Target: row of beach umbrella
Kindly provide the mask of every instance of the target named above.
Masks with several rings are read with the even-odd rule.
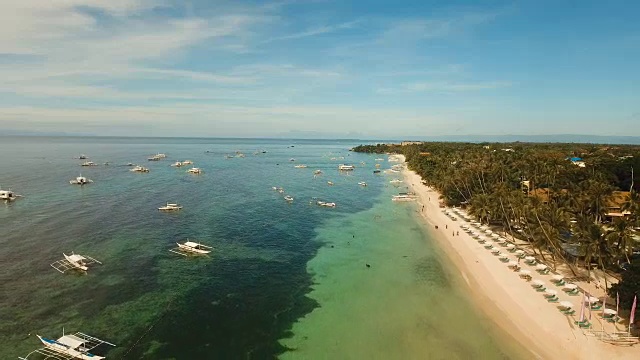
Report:
[[[524,250],[518,249],[516,245],[507,241],[508,240],[495,233],[487,226],[472,220],[470,216],[460,209],[453,209],[452,211],[444,210],[445,215],[455,221],[455,216],[466,220],[459,226],[463,231],[467,233],[495,255],[500,255],[499,260],[518,273],[521,278],[531,281],[532,286],[537,292],[542,292],[544,297],[550,302],[557,302],[560,310],[567,315],[571,315],[575,313],[574,306],[570,301],[559,301],[557,290],[547,288],[547,284],[542,279],[533,279],[531,270],[522,269],[518,261],[513,260],[508,256],[502,253],[495,245],[497,244],[503,246],[508,252],[513,254],[520,259],[526,264],[534,267],[535,271],[542,275],[548,274],[550,270],[548,266],[537,262],[534,256],[526,255]],[[603,318],[610,318],[617,316],[617,311],[599,305],[600,301],[598,298],[584,294],[584,298],[583,303],[587,304],[592,310],[602,310]],[[550,282],[560,288],[569,295],[579,295],[580,291],[577,285],[570,283],[566,283],[564,277],[559,274],[555,274],[550,277]],[[587,327],[587,322],[584,321],[582,313],[581,320],[576,323],[583,327]]]

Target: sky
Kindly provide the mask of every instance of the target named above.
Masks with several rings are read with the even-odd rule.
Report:
[[[0,127],[6,131],[83,133],[97,135],[243,137],[295,136],[389,138],[449,135],[564,134],[640,135],[640,1],[471,1],[285,0],[281,1],[149,0],[0,0]]]

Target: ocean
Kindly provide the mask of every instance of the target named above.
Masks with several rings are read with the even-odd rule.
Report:
[[[0,188],[13,190],[24,197],[10,203],[0,203],[0,359],[21,357],[40,346],[36,334],[51,338],[79,331],[115,343],[117,347],[100,349],[110,359],[493,359],[520,358],[493,329],[493,325],[472,307],[454,273],[416,216],[415,204],[390,202],[390,196],[400,190],[389,183],[391,176],[373,173],[378,155],[352,153],[348,150],[359,143],[353,141],[301,140],[61,137],[0,137]],[[92,265],[87,273],[59,273],[49,265],[70,252],[90,256],[103,263]],[[187,238],[215,248],[208,257],[185,257],[168,251]],[[188,159],[204,172],[195,176],[170,164]],[[168,202],[178,202],[185,208],[175,213],[160,212],[157,208]],[[68,182],[81,174],[95,182],[84,186],[72,185]],[[130,173],[129,162],[150,168],[150,173]],[[99,166],[80,167],[79,154],[85,154]],[[354,172],[338,172],[339,163],[356,165]],[[335,209],[316,206],[317,199],[337,203]],[[168,154],[162,161],[146,161],[157,152]],[[292,204],[283,199],[283,195],[294,196]],[[284,194],[273,191],[273,187],[284,187]],[[384,155],[383,169],[391,166]]]

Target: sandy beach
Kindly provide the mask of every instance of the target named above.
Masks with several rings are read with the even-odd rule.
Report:
[[[461,229],[462,221],[454,221],[446,217],[439,205],[439,193],[423,184],[419,175],[412,171],[404,169],[403,174],[406,185],[417,195],[418,209],[427,225],[430,226],[437,242],[458,270],[469,288],[469,293],[474,304],[494,322],[517,341],[530,350],[534,357],[544,359],[639,359],[640,349],[637,345],[632,347],[612,345],[599,340],[588,330],[584,330],[574,323],[579,317],[582,296],[570,296],[564,293],[560,287],[551,284],[550,279],[553,274],[543,275],[537,273],[534,266],[520,264],[521,268],[531,271],[533,279],[543,280],[548,288],[556,290],[560,301],[571,301],[576,311],[575,315],[565,315],[557,308],[558,304],[548,302],[541,292],[537,292],[528,281],[522,279],[517,272],[512,271],[494,255]],[[604,330],[610,332],[623,331],[624,326],[610,324],[603,321],[598,312],[594,311],[591,318],[594,332]]]

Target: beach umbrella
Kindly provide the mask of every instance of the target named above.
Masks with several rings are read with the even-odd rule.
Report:
[[[571,302],[567,301],[562,301],[558,304],[562,307],[567,308],[573,308],[573,304]]]
[[[613,309],[609,309],[607,308],[603,310],[604,314],[611,315],[616,315],[617,313],[617,311]]]
[[[507,263],[507,264],[509,267],[513,267],[518,266],[518,263],[515,261],[512,260]]]
[[[487,229],[483,231],[488,235],[494,234],[493,233],[493,231],[489,229]]]
[[[593,304],[599,302],[599,299],[596,297],[589,296],[584,299],[584,301],[590,303],[588,304]]]
[[[536,259],[532,256],[527,256],[523,259],[526,261],[533,261]]]
[[[526,276],[531,274],[532,273],[528,270],[521,270],[520,272],[521,276]]]
[[[555,290],[549,289],[545,291],[545,295],[546,294],[553,296],[557,295],[557,291]]]
[[[521,255],[524,254],[524,251],[522,250],[517,250],[516,249],[515,254]]]
[[[552,280],[557,281],[558,281],[558,282],[563,280],[564,278],[564,276],[562,275],[554,275],[550,278],[552,278]]]
[[[545,285],[544,281],[537,279],[536,279],[532,281],[532,285],[533,284],[537,286],[543,286]]]
[[[509,244],[505,247],[508,249],[514,249],[516,246],[513,244]]]
[[[490,241],[486,241],[484,245],[485,246],[493,246],[494,243]]]
[[[545,270],[547,269],[547,265],[543,264],[537,264],[536,267],[537,270]]]
[[[577,285],[569,283],[564,285],[564,289],[568,289],[572,290],[577,289]]]
[[[500,238],[500,235],[493,233],[495,234],[490,235],[493,237],[491,238],[498,239]]]

